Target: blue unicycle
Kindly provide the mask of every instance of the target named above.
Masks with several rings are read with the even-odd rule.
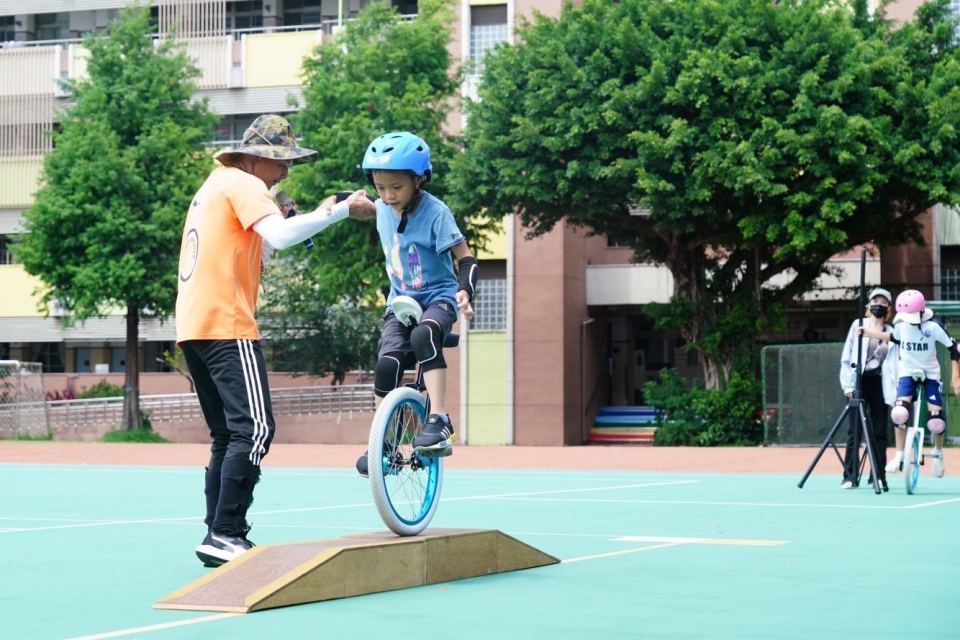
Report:
[[[904,449],[903,470],[907,494],[913,494],[916,489],[920,474],[920,467],[925,462],[922,449],[925,432],[924,427],[920,425],[921,403],[924,393],[918,393],[914,395],[916,399],[913,405],[912,425],[907,430]],[[922,376],[918,381],[916,373],[913,378],[922,386],[923,380]]]
[[[374,416],[368,443],[368,475],[375,504],[380,516],[389,529],[400,536],[418,535],[428,526],[438,507],[443,483],[443,461],[441,457],[432,457],[413,450],[413,441],[422,430],[430,413],[430,402],[419,366],[415,382],[393,390],[383,399]],[[422,311],[416,302],[405,296],[399,296],[392,302],[395,315],[404,324],[412,327],[419,321]],[[459,335],[451,332],[444,341],[444,348],[458,347]]]

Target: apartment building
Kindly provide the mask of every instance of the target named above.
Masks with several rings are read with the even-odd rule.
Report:
[[[461,399],[452,417],[469,444],[578,444],[584,442],[598,408],[604,405],[640,404],[643,384],[665,366],[674,366],[693,377],[700,374],[696,353],[685,353],[677,336],[656,330],[643,312],[644,304],[669,301],[674,286],[670,272],[661,266],[631,263],[632,251],[607,238],[587,236],[583,231],[561,226],[542,237],[529,241],[516,218],[508,217],[502,233],[491,239],[480,256],[482,271],[475,322],[460,328],[464,347],[448,356],[451,372],[448,393]],[[50,140],[41,133],[55,126],[55,106],[69,98],[58,91],[56,79],[83,75],[86,53],[78,37],[104,28],[125,2],[121,0],[0,0],[0,357],[42,362],[49,372],[124,371],[125,362],[123,313],[72,325],[54,308],[48,318],[36,308],[39,283],[14,262],[8,249],[13,235],[21,231],[22,212],[31,205],[44,154],[51,152]],[[321,41],[369,2],[388,1],[403,14],[416,14],[416,0],[159,0],[153,10],[159,33],[177,16],[193,16],[193,27],[184,33],[188,50],[201,69],[197,97],[206,97],[221,120],[211,144],[226,145],[240,138],[245,127],[260,113],[291,113],[290,98],[300,98],[299,62]],[[933,297],[960,296],[960,223],[954,213],[937,208],[926,215],[927,249],[891,250],[868,261],[867,283],[919,281],[936,287]],[[556,16],[565,0],[461,0],[452,45],[455,55],[481,64],[485,50],[512,37],[515,21],[536,11]],[[811,307],[792,313],[786,331],[771,338],[778,341],[841,340],[852,310],[829,301],[843,299],[859,279],[859,256],[853,253],[833,260],[839,274],[823,281],[823,290],[810,296]],[[156,357],[173,345],[175,325],[145,318],[139,326],[144,370],[160,370]],[[893,8],[909,16],[919,1],[903,0]],[[477,84],[476,75],[465,79],[464,93],[471,96]],[[447,121],[454,131],[463,126],[462,116],[453,113]]]

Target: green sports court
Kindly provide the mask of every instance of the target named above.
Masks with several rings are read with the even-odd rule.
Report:
[[[0,608],[6,638],[99,638],[122,637],[191,638],[360,638],[428,633],[439,638],[588,638],[641,637],[799,638],[868,637],[955,638],[960,634],[960,551],[955,539],[960,525],[960,476],[921,477],[917,495],[905,495],[900,476],[891,476],[891,492],[878,496],[870,490],[838,491],[838,463],[825,458],[802,491],[796,485],[803,471],[777,473],[447,468],[442,499],[433,527],[497,529],[563,560],[557,565],[430,586],[272,610],[245,615],[153,610],[153,603],[206,573],[192,553],[202,536],[202,467],[0,463],[0,480],[5,488],[0,524],[3,551]],[[267,467],[250,516],[253,541],[266,545],[383,530],[366,482],[346,468]]]

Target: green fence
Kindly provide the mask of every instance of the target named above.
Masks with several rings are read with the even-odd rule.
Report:
[[[761,352],[764,422],[764,444],[777,446],[820,446],[845,407],[846,399],[842,392],[839,381],[840,362],[843,343],[819,343],[815,344],[776,345],[763,348]],[[941,364],[944,396],[947,401],[946,419],[948,423],[948,434],[957,435],[960,428],[952,424],[951,416],[960,414],[951,410],[956,400],[949,391],[951,371],[947,350],[938,346],[938,354]],[[833,439],[838,445],[845,442],[847,428],[844,424]]]

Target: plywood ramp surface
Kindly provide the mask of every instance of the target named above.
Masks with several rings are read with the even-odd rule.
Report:
[[[399,537],[389,532],[359,534],[333,539],[257,547],[157,602],[154,608],[236,612],[247,612],[406,588],[555,564],[558,559],[496,530],[430,529],[418,536]]]

